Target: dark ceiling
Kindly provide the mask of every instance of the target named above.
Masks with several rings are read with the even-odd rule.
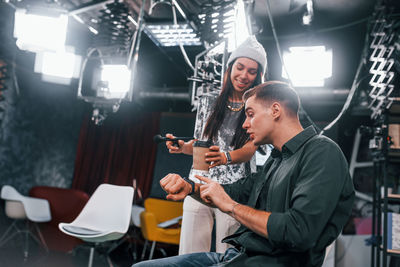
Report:
[[[284,50],[290,46],[299,45],[325,45],[333,50],[334,60],[332,77],[318,96],[318,101],[312,101],[313,97],[304,100],[317,107],[326,106],[334,106],[332,113],[338,112],[353,81],[364,43],[367,26],[367,21],[373,11],[377,0],[313,0],[314,18],[310,26],[304,26],[301,22],[306,9],[306,0],[255,0],[249,11],[252,15],[253,29],[258,39],[264,46],[268,55],[269,79],[281,79],[281,66],[276,41],[273,37],[271,25],[268,15],[268,3],[269,5],[279,42],[280,49]],[[192,71],[185,63],[181,53],[177,47],[165,48],[157,46],[143,33],[139,54],[138,75],[136,85],[139,89],[158,92],[188,92],[188,83],[187,78],[192,75]],[[71,11],[78,10],[77,16],[84,22],[79,24],[75,19],[70,24],[68,40],[84,55],[94,36],[88,29],[88,25],[99,30],[98,19],[105,4],[113,1],[95,0],[30,0],[18,1],[14,0],[7,4],[0,4],[3,19],[2,25],[8,24],[3,21],[7,18],[11,19],[13,10],[10,6],[29,8],[39,7],[56,8]],[[211,7],[228,1],[208,0],[176,0],[189,20],[195,21],[198,14],[203,10],[205,5]],[[171,6],[159,3],[150,16],[149,11],[151,4],[155,2],[147,0],[145,6],[145,13],[144,18],[145,22],[158,21],[165,21],[172,22]],[[133,18],[137,20],[142,1],[138,0],[123,1],[128,7]],[[204,47],[185,47],[192,62],[197,54],[203,51]],[[390,4],[398,9],[400,1],[390,0]],[[169,101],[167,105],[177,105],[177,101]],[[190,109],[189,104],[185,103],[186,108]],[[183,20],[182,16],[178,16],[178,20]],[[5,26],[2,31],[8,31]],[[135,28],[130,23],[129,27]]]

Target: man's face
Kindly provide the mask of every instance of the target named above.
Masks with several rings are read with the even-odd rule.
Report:
[[[247,132],[255,145],[268,144],[272,143],[271,140],[271,133],[274,127],[274,120],[272,114],[272,109],[266,106],[266,104],[256,99],[255,96],[253,96],[246,100],[245,110],[246,114],[246,119],[242,127],[247,130]]]

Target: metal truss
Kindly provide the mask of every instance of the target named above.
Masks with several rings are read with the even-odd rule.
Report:
[[[373,24],[371,31],[371,40],[370,47],[371,51],[369,59],[371,66],[368,72],[372,75],[369,84],[371,87],[369,94],[370,101],[369,108],[371,111],[371,118],[375,119],[391,106],[394,99],[390,97],[395,89],[394,82],[395,73],[394,70],[394,65],[395,61],[394,58],[395,42],[394,42],[396,35],[393,25],[395,21],[390,19],[388,8],[381,2],[376,9]]]

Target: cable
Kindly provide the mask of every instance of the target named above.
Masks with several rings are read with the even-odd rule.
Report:
[[[355,25],[360,24],[366,21],[368,21],[369,17],[367,18],[365,18],[358,20],[345,24],[328,28],[316,30],[314,30],[314,33],[322,33],[339,30],[347,28]],[[280,35],[279,38],[282,39],[297,39],[303,37],[307,35],[306,33],[296,33],[298,34],[294,34]],[[262,37],[261,39],[266,41],[275,39],[273,38],[275,37]]]
[[[182,44],[180,40],[180,33],[178,30],[179,42],[179,46],[185,61],[192,70],[194,73],[195,69],[190,61]],[[174,25],[178,25],[177,20],[176,12],[175,7],[175,5],[171,2],[172,11],[173,15],[173,21]]]
[[[82,64],[81,71],[80,70],[80,75],[78,83],[78,92],[81,92],[82,88],[83,74],[86,68],[86,65],[88,60],[92,54],[96,51],[97,51],[100,57],[101,64],[104,65],[103,57],[101,52],[99,49],[95,48],[91,48],[88,52],[87,55]]]
[[[360,24],[366,21],[368,21],[369,17],[362,19],[345,24],[328,28],[326,28],[312,31],[315,33],[323,33],[338,30],[344,29],[352,26]],[[300,38],[307,35],[306,33],[298,33],[300,34],[296,34],[280,35],[279,38],[282,39],[293,39]],[[263,37],[262,40],[272,40],[275,38],[273,37]]]
[[[265,2],[266,5],[268,16],[271,26],[272,31],[276,45],[279,57],[284,70],[286,72],[290,86],[293,87],[293,85],[286,67],[285,63],[284,63],[280,47],[279,41],[277,36],[276,31],[272,17],[271,11],[270,9],[269,0]],[[300,113],[304,115],[314,128],[319,132],[320,130],[307,113],[304,109],[301,103],[300,102],[299,110],[300,108]]]
[[[350,27],[355,25],[360,24],[369,20],[369,17],[368,17],[345,24],[328,28],[318,30],[314,31],[318,33],[323,32],[327,32],[332,31],[339,30]]]
[[[370,31],[369,31],[371,24],[372,17],[371,16],[365,36],[365,38],[363,50],[354,80],[350,91],[345,103],[341,111],[337,117],[320,132],[320,135],[324,134],[327,130],[331,129],[341,118],[348,109],[349,108],[354,96],[360,82],[368,76],[365,76],[361,79],[358,78],[361,72],[361,70],[365,63],[365,60],[367,56],[369,45],[369,39]]]
[[[274,39],[277,49],[280,60],[285,72],[287,72],[286,73],[288,77],[289,83],[293,88],[289,73],[287,70],[286,66],[284,63],[280,47],[279,41],[277,36],[276,31],[272,17],[272,14],[270,9],[269,0],[267,0],[265,3],[267,8],[268,18],[270,22],[273,35]]]

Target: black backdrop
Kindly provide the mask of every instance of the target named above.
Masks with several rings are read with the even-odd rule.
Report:
[[[165,198],[166,195],[159,185],[159,180],[169,173],[177,173],[183,176],[188,176],[192,162],[192,158],[193,157],[181,154],[170,154],[166,148],[165,143],[159,143],[157,149],[157,153],[152,186],[150,194],[150,197],[161,198]],[[193,136],[195,117],[195,113],[162,113],[160,120],[160,132],[163,136],[167,133],[172,133],[176,136]]]

